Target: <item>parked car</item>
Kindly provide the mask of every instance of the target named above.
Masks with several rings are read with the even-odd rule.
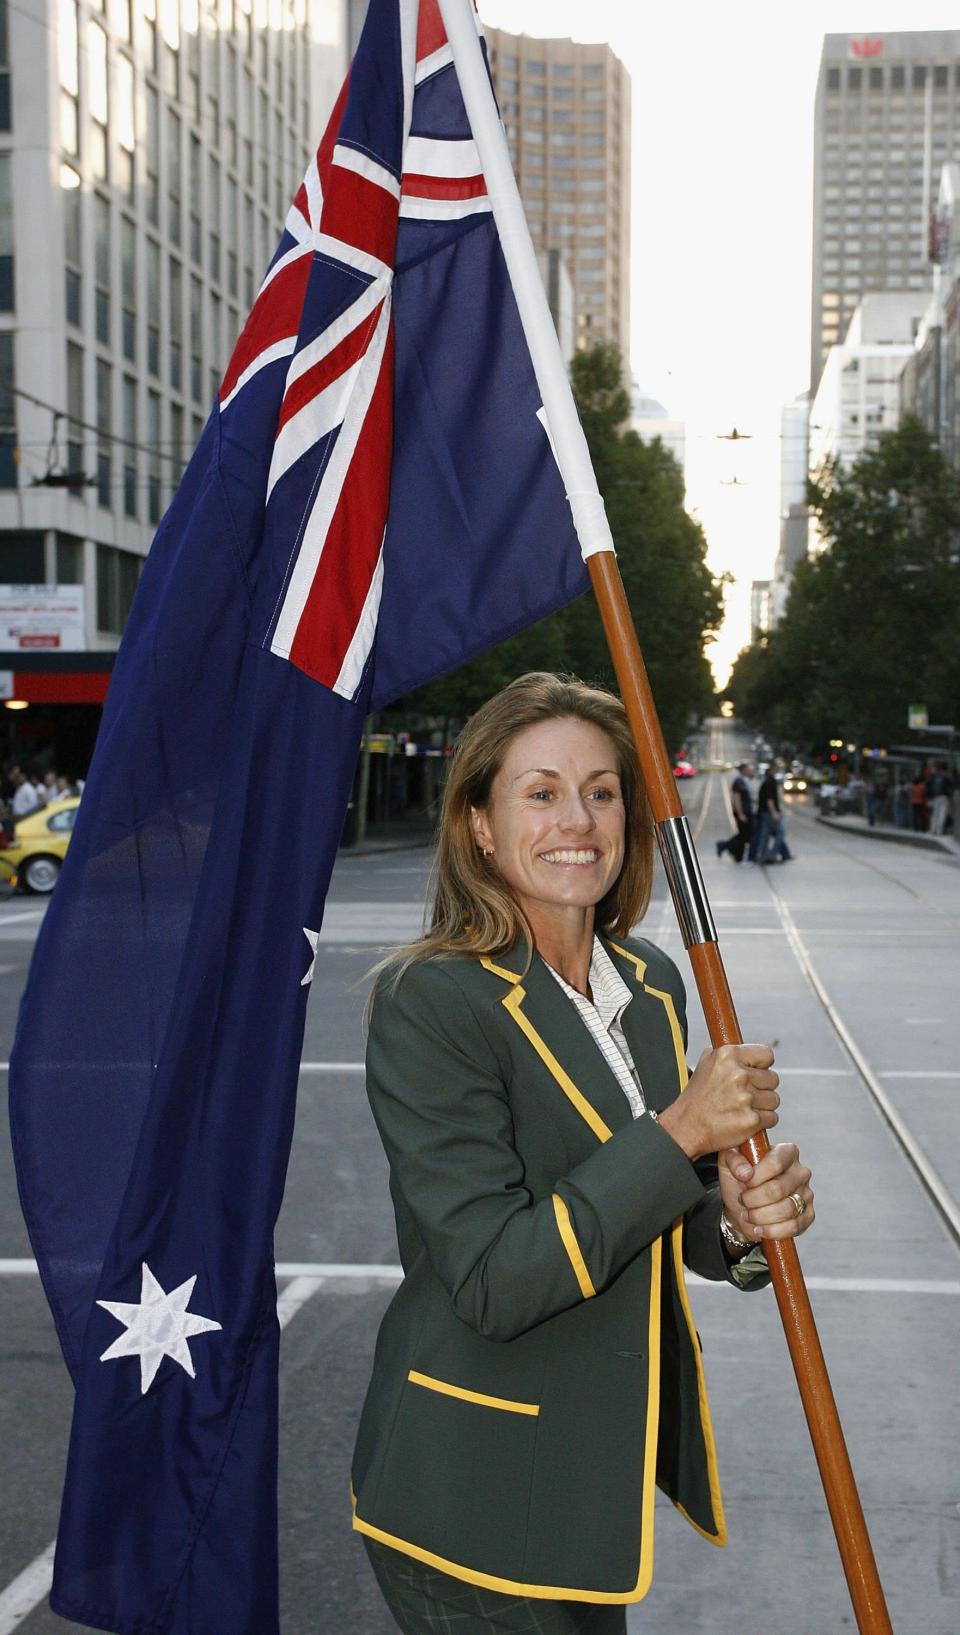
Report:
[[[71,836],[80,802],[79,797],[71,797],[53,803],[15,822],[13,835],[0,849],[0,863],[11,873],[14,884],[23,892],[46,895],[53,891]]]
[[[687,760],[679,759],[675,763],[673,769],[674,777],[678,779],[691,778],[696,775],[696,770],[692,763]]]

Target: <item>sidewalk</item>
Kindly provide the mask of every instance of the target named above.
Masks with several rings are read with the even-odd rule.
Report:
[[[421,814],[414,818],[407,819],[397,818],[387,823],[368,824],[364,839],[352,845],[340,847],[337,854],[338,859],[428,848],[432,847],[435,837],[435,831],[429,819]]]
[[[879,823],[871,827],[865,818],[858,814],[849,813],[841,816],[827,816],[816,813],[816,821],[828,827],[865,837],[877,839],[922,849],[939,851],[960,858],[960,845],[952,835],[935,836],[927,833],[918,833],[889,824]]]

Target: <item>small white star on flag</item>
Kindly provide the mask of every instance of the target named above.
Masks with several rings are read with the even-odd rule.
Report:
[[[167,1294],[144,1261],[142,1265],[141,1302],[137,1304],[97,1300],[100,1305],[125,1326],[125,1331],[101,1354],[100,1361],[129,1356],[140,1356],[141,1394],[146,1394],[165,1355],[176,1361],[194,1379],[196,1374],[187,1340],[200,1334],[221,1329],[222,1325],[214,1320],[188,1312],[187,1308],[196,1280],[196,1275]]]
[[[320,933],[307,927],[303,927],[304,934],[309,942],[313,957],[309,967],[301,982],[301,986],[309,985],[312,981],[314,973],[317,947]]]

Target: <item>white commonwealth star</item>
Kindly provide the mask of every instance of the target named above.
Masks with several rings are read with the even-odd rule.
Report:
[[[196,1275],[167,1294],[144,1261],[142,1268],[141,1302],[137,1304],[97,1300],[100,1305],[125,1326],[125,1330],[100,1357],[101,1361],[139,1354],[141,1374],[141,1394],[146,1394],[165,1355],[176,1361],[194,1379],[195,1372],[188,1344],[189,1339],[203,1333],[221,1329],[222,1325],[211,1319],[190,1313],[186,1310],[196,1281]]]
[[[313,955],[310,966],[301,981],[301,986],[309,985],[313,979],[319,936],[319,932],[303,926],[303,931],[309,943]]]

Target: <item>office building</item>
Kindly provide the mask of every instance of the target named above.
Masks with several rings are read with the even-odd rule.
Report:
[[[870,292],[920,290],[928,288],[929,223],[942,164],[960,156],[960,30],[857,35],[825,35],[816,96],[811,341],[811,387],[815,392],[830,348],[842,342],[860,297]]]
[[[601,338],[615,343],[626,360],[629,354],[630,163],[631,83],[624,66],[606,44],[580,44],[567,39],[535,39],[490,27],[485,30],[494,83],[533,240],[536,250],[558,250],[566,262],[573,287],[577,347]]]
[[[943,166],[930,230],[931,286],[930,296],[917,332],[915,352],[906,362],[900,381],[901,412],[916,414],[952,464],[960,469],[960,164],[953,162]]]
[[[780,498],[779,545],[769,589],[769,624],[774,627],[783,616],[795,566],[807,554],[808,534],[808,513],[806,499],[809,398],[805,392],[780,410]]]
[[[95,704],[101,698],[149,541],[208,415],[227,358],[254,296],[346,67],[346,0],[43,0],[31,10],[0,1],[0,585],[45,587],[27,623],[6,618],[0,636],[0,690],[37,703],[17,718],[18,739],[25,754],[41,701]]]

